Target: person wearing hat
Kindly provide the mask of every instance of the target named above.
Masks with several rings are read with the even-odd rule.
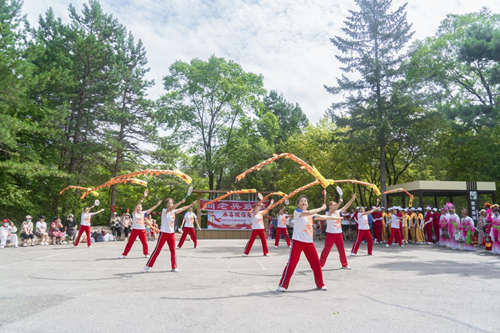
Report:
[[[409,236],[409,242],[414,243],[415,243],[416,239],[416,234],[415,227],[416,223],[415,223],[417,216],[415,208],[411,207],[408,214],[409,216],[408,220]]]
[[[17,248],[18,246],[17,228],[15,226],[13,222],[5,218],[2,222],[2,227],[0,227],[0,249],[3,249],[5,246],[7,241],[9,240],[12,244],[14,248]]]
[[[386,216],[386,222],[387,236],[387,240],[388,240],[391,234],[391,222],[390,224],[391,217],[393,213],[394,207],[388,207],[388,208]]]
[[[32,220],[32,216],[28,215],[27,214],[25,222],[24,220],[21,227],[21,231],[20,235],[23,240],[23,247],[26,247],[30,242],[32,247],[33,245],[34,247],[34,237],[35,239],[34,230],[34,226]]]
[[[130,216],[131,215],[127,212],[128,213],[124,213],[121,220],[123,228],[124,236],[125,237],[124,241],[127,242],[131,231],[131,226],[132,222]]]
[[[64,230],[66,233],[70,238],[73,242],[77,233],[77,224],[74,218],[74,216],[73,214],[69,214],[67,219],[64,223]]]
[[[422,213],[422,208],[418,206],[417,211],[417,215],[415,231],[416,237],[416,243],[419,244],[425,244],[424,231],[424,216]]]
[[[434,233],[436,240],[436,244],[440,243],[439,242],[440,234],[440,219],[441,215],[438,210],[437,208],[433,208],[433,225]]]
[[[48,240],[47,225],[45,221],[45,216],[41,215],[40,214],[39,220],[36,224],[35,235],[40,238],[40,244],[41,246],[46,245],[48,245]]]
[[[333,246],[335,244],[339,254],[339,258],[341,263],[341,268],[350,270],[345,253],[344,242],[342,235],[342,229],[341,220],[327,220],[326,236],[325,245],[320,257],[321,268],[325,265],[331,249]],[[338,209],[342,203],[342,199],[337,203],[334,201],[329,202],[328,208],[330,209],[326,213],[326,215],[334,216],[339,217],[343,215],[350,206],[355,199],[357,194],[354,194],[350,201],[343,206],[342,209]]]
[[[462,234],[462,238],[464,239],[464,250],[469,251],[475,251],[475,245],[471,243],[471,237],[475,232],[475,228],[473,219],[469,216],[468,215],[467,209],[463,208],[461,214],[462,212],[462,218],[460,222],[460,225],[459,230],[460,230]]]
[[[373,238],[371,234],[368,222],[367,216],[373,213],[377,208],[373,209],[369,211],[365,211],[364,207],[360,207],[360,210],[357,216],[358,231],[357,236],[352,248],[351,252],[351,256],[355,256],[357,253],[360,245],[364,238],[366,240],[368,249],[368,255],[372,255],[373,245]],[[378,198],[377,200],[377,206],[378,204]]]
[[[448,247],[449,243],[448,225],[447,218],[447,209],[444,205],[441,209],[441,212],[439,226],[440,231],[439,244],[442,246]]]
[[[456,238],[456,233],[460,232],[459,230],[460,220],[459,216],[455,213],[455,207],[452,202],[448,202],[446,205],[448,209],[448,213],[446,217],[448,229],[449,237],[449,242],[448,247],[452,249],[459,249],[459,244]]]
[[[433,216],[432,207],[428,205],[427,207],[426,205],[426,212],[424,220],[424,223],[425,233],[427,237],[427,244],[433,244],[432,232],[433,220]]]
[[[489,234],[492,243],[491,250],[492,253],[500,254],[500,211],[498,203],[497,204],[491,205],[491,212],[489,216],[488,215],[488,219],[491,223],[491,228]]]
[[[381,207],[380,209],[382,217],[381,223],[382,227],[381,233],[382,243],[386,243],[388,239],[387,228],[387,217],[386,209],[385,207]]]
[[[397,211],[402,207],[392,207],[392,213],[390,216],[389,223],[391,227],[391,234],[387,243],[386,246],[387,247],[391,246],[394,239],[395,238],[396,238],[396,242],[402,247],[403,247],[402,241],[402,237],[400,229],[401,224],[400,224],[403,219],[403,218],[402,214]]]
[[[91,218],[96,215],[104,211],[104,209],[102,209],[94,213],[91,213],[90,210],[96,206],[85,207],[83,214],[82,212],[81,217],[81,222],[79,231],[73,246],[73,248],[77,247],[80,241],[81,236],[85,231],[88,248],[92,248],[91,243]]]
[[[408,244],[409,238],[409,232],[408,232],[410,216],[408,213],[408,208],[404,208],[402,211],[402,234],[403,242],[404,244]]]
[[[123,229],[121,218],[118,216],[117,212],[113,212],[112,216],[110,220],[110,224],[114,240],[115,241],[119,240],[121,238],[121,234]]]
[[[382,213],[379,208],[372,214],[373,222],[373,226],[375,237],[375,244],[379,244],[382,243],[382,222],[383,218]],[[377,207],[372,207],[375,208]]]
[[[477,227],[479,231],[478,232],[478,244],[479,246],[483,246],[484,232],[484,228],[486,224],[488,215],[485,209],[482,209],[479,213],[478,222]]]

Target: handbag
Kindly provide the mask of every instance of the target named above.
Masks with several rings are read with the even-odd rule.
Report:
[[[443,228],[442,231],[442,237],[445,238],[450,238],[449,233],[447,228]]]
[[[461,233],[460,232],[456,232],[454,235],[455,240],[460,243],[464,242],[464,240]]]
[[[478,235],[476,234],[472,234],[470,238],[471,238],[470,244],[474,245],[479,243],[478,239]]]

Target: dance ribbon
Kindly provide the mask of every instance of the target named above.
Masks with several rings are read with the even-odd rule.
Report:
[[[410,198],[409,203],[409,207],[412,207],[412,203],[414,198],[415,197],[403,188],[397,188],[399,189],[388,190],[390,191],[385,191],[384,194],[395,193],[401,192],[405,192]]]
[[[285,196],[277,202],[267,208],[263,213],[264,214],[268,211],[272,210],[274,208],[282,203],[288,199],[292,197],[300,192],[305,190],[311,187],[316,185],[321,184],[319,180],[317,180],[313,182],[298,188],[289,194]]]
[[[257,203],[258,204],[260,204],[267,200],[270,196],[274,195],[278,195],[283,197],[286,196],[286,193],[279,191],[277,192],[273,192],[269,194],[264,197],[262,197],[264,198]],[[254,210],[252,209],[248,212],[252,212]]]
[[[132,178],[141,175],[149,175],[158,176],[164,174],[172,175],[177,177],[181,179],[187,183],[187,184],[191,184],[193,179],[189,176],[178,170],[164,170],[150,169],[146,169],[148,170],[144,170],[130,173],[118,176],[111,179],[111,180],[115,180],[127,178]]]
[[[273,153],[273,157],[266,160],[256,165],[237,176],[235,183],[245,178],[246,175],[254,171],[259,170],[264,166],[273,162],[281,158],[291,159],[293,161],[301,165],[301,169],[305,169],[319,181],[324,188],[328,187],[330,184],[319,172],[314,166],[312,167],[305,162],[299,158],[292,154],[287,153],[283,153],[278,155],[274,154]]]
[[[98,192],[92,191],[92,188],[83,187],[79,186],[68,186],[59,192],[60,195],[66,191],[66,190],[71,189],[83,190],[87,191],[91,191],[91,192],[94,196],[98,196],[100,194],[96,193]]]
[[[145,181],[134,178],[126,178],[124,179],[119,179],[117,180],[113,179],[88,191],[86,192],[81,196],[80,200],[84,199],[88,194],[94,191],[97,191],[105,187],[110,187],[117,184],[126,184],[128,183],[140,185],[146,187],[147,187],[147,182]]]
[[[223,195],[215,199],[204,204],[201,208],[201,210],[205,210],[205,209],[207,206],[224,199],[230,196],[236,194],[240,194],[255,193],[258,191],[255,189],[244,189],[242,190],[230,191]]]
[[[333,181],[335,183],[351,183],[363,185],[369,187],[371,187],[375,193],[376,194],[380,197],[381,193],[377,186],[373,184],[366,182],[355,180],[329,180],[332,185],[333,185]]]

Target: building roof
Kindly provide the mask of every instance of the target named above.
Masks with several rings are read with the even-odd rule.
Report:
[[[471,183],[464,181],[417,181],[413,182],[405,183],[394,185],[387,187],[387,190],[391,190],[399,188],[403,188],[409,192],[414,191],[468,191],[467,183]],[[496,182],[475,182],[477,185],[477,191],[482,192],[496,192]]]

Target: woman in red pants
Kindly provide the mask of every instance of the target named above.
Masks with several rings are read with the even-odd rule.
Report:
[[[357,216],[357,220],[358,230],[357,236],[352,248],[350,256],[355,256],[357,253],[360,245],[364,238],[367,241],[368,255],[372,255],[373,245],[373,239],[371,234],[367,216],[378,210],[378,207],[375,208],[369,211],[365,211],[365,207],[360,207],[359,212]],[[378,206],[378,199],[377,201],[377,206]]]
[[[403,219],[403,218],[402,214],[398,212],[398,207],[393,207],[392,212],[392,214],[389,219],[387,223],[391,225],[391,233],[388,242],[385,247],[387,247],[391,246],[394,239],[396,237],[396,241],[401,247],[405,247],[402,243],[402,236],[400,230],[400,223]]]
[[[321,254],[320,259],[321,267],[325,267],[324,266],[329,255],[330,251],[334,244],[336,245],[341,263],[343,269],[351,269],[348,264],[345,252],[343,237],[342,232],[342,226],[340,220],[331,220],[327,221],[326,236],[325,246]],[[339,217],[344,214],[356,198],[356,194],[355,193],[348,203],[344,205],[343,209],[337,210],[342,202],[341,198],[338,204],[333,201],[329,202],[329,210],[325,213],[328,215]]]
[[[185,202],[185,198],[175,205],[173,199],[168,198],[166,201],[166,208],[162,209],[160,232],[156,246],[150,258],[142,271],[144,273],[148,272],[153,266],[165,243],[167,242],[171,255],[171,266],[173,272],[179,272],[176,262],[175,241],[175,215],[184,211],[192,206],[196,203],[177,209],[176,209],[179,205]]]
[[[258,235],[261,240],[263,251],[263,256],[269,256],[269,254],[266,237],[265,236],[263,217],[267,211],[261,211],[262,205],[259,203],[253,206],[253,209],[251,214],[252,230],[251,236],[245,247],[243,256],[248,256],[255,240]],[[270,206],[274,203],[272,199]]]
[[[278,248],[279,242],[281,237],[281,233],[283,233],[285,237],[286,242],[289,248],[290,246],[290,240],[287,229],[286,222],[286,218],[290,215],[284,214],[285,207],[282,207],[279,211],[277,217],[277,225],[275,241],[275,248]]]
[[[134,242],[138,236],[143,246],[143,253],[146,258],[150,257],[148,252],[147,237],[145,225],[145,217],[149,215],[157,207],[161,204],[162,200],[158,201],[156,205],[149,209],[145,213],[142,209],[142,203],[146,195],[146,192],[138,204],[137,204],[132,213],[133,221],[131,233],[123,253],[119,258],[122,259],[126,258],[134,243]]]
[[[178,245],[177,249],[180,249],[182,247],[185,240],[187,236],[188,233],[193,241],[194,247],[196,249],[198,248],[197,244],[197,240],[194,225],[195,221],[198,227],[198,230],[201,230],[199,222],[196,215],[193,211],[193,206],[189,206],[189,210],[184,216],[183,222],[182,223],[181,228],[183,231],[183,233],[179,242]]]
[[[104,211],[104,209],[102,209],[94,213],[91,213],[90,210],[96,206],[92,206],[90,207],[86,207],[81,215],[81,222],[80,229],[77,236],[73,246],[74,247],[78,246],[81,236],[84,232],[86,233],[86,237],[88,248],[92,248],[91,243],[90,226],[91,228],[91,219],[93,216],[98,214]]]
[[[341,221],[342,217],[337,217],[325,215],[318,215],[316,214],[326,209],[326,204],[319,208],[307,211],[309,203],[307,197],[301,196],[297,202],[297,209],[294,213],[294,230],[292,238],[292,245],[288,262],[283,272],[279,285],[278,291],[283,292],[287,291],[292,276],[303,251],[313,271],[316,285],[318,289],[325,291],[328,289],[324,284],[322,271],[319,257],[313,242],[313,218],[316,217],[321,220],[337,220]]]

